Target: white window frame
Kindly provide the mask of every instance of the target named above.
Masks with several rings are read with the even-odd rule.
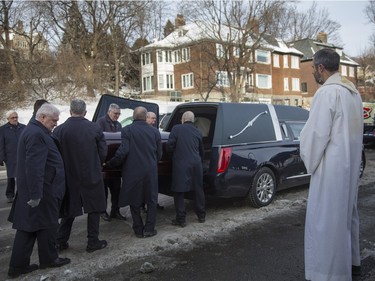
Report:
[[[292,78],[292,91],[300,91],[300,79],[298,78]]]
[[[284,91],[289,91],[289,78],[288,77],[284,77]]]
[[[349,66],[349,77],[355,77],[355,68],[351,66]]]
[[[162,50],[158,50],[157,53],[157,58],[158,62],[163,62],[163,51]]]
[[[143,76],[142,80],[142,84],[143,92],[152,91],[154,90],[153,79],[154,81],[154,76],[152,75],[148,76]]]
[[[184,89],[193,88],[194,86],[194,75],[193,73],[189,73],[187,74],[183,74],[181,75],[182,89]]]
[[[293,56],[292,54],[291,59],[291,68],[294,69],[298,69],[300,68],[299,63],[299,57],[297,56]]]
[[[271,59],[271,55],[270,51],[260,50],[255,50],[255,58],[257,63],[266,64],[270,64]]]
[[[145,65],[152,64],[152,56],[151,52],[146,52],[148,53],[143,53],[142,56],[142,65]]]
[[[257,88],[264,89],[271,89],[272,87],[272,79],[271,75],[263,74],[256,74],[256,78]],[[264,82],[267,84],[265,85],[263,85]],[[263,80],[263,79],[267,79],[264,81]]]
[[[289,68],[289,66],[288,55],[283,55],[283,64],[284,68]]]
[[[181,53],[181,59],[183,62],[187,62],[190,61],[190,48],[182,48]]]
[[[279,54],[273,54],[273,66],[279,68],[280,66],[280,58]]]
[[[181,52],[180,50],[176,50],[172,53],[174,53],[174,62],[177,63],[181,63]]]
[[[229,77],[228,72],[224,71],[216,71],[216,86],[223,87],[229,87],[230,85],[229,81]]]
[[[216,57],[219,58],[225,58],[225,50],[223,45],[218,43],[216,43]]]
[[[158,89],[161,90],[173,90],[174,88],[174,76],[175,75],[171,74],[162,73],[158,75]]]
[[[341,65],[341,75],[343,76],[347,76],[348,71],[347,70],[347,66],[343,65]]]

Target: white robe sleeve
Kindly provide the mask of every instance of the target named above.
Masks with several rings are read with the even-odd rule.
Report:
[[[315,94],[308,120],[301,133],[300,138],[300,154],[308,173],[313,174],[321,162],[323,156],[326,148],[330,140],[332,125],[335,113],[335,102],[332,100],[333,96],[328,94],[322,86]]]

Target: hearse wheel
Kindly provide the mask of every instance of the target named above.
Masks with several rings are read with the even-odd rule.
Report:
[[[274,174],[271,169],[267,168],[268,167],[263,167],[258,171],[254,177],[248,197],[248,200],[251,206],[258,208],[269,205],[272,201],[275,195],[276,189],[276,182]]]

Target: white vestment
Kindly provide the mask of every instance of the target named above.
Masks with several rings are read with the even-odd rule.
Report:
[[[311,176],[307,207],[305,230],[305,276],[307,280],[318,281],[352,281],[352,265],[360,265],[359,238],[359,221],[357,209],[357,199],[363,135],[363,110],[361,97],[351,82],[335,73],[319,88],[314,96],[309,118],[301,133],[300,144],[300,153],[308,172]]]

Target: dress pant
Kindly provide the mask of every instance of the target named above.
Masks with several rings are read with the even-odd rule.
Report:
[[[7,178],[6,196],[8,198],[13,198],[15,195],[15,178]]]
[[[108,188],[111,194],[111,210],[110,214],[112,215],[116,214],[119,210],[118,202],[119,198],[120,191],[121,187],[121,180],[120,178],[116,179],[115,178],[113,179],[106,179],[104,180],[105,192],[106,203],[107,203],[108,195]]]
[[[141,214],[141,205],[130,205],[130,209],[132,217],[133,223],[133,229],[134,233],[138,235],[142,235],[145,232],[151,232],[155,230],[156,220],[157,206],[158,205],[154,202],[150,203],[147,203],[147,210],[146,221],[144,225]]]
[[[92,213],[88,213],[87,218],[87,233],[88,245],[90,245],[94,244],[99,240],[98,236],[99,236],[100,213],[96,212]],[[56,243],[59,244],[64,242],[68,242],[68,241],[70,237],[72,226],[75,219],[75,217],[71,218],[63,218],[60,223],[57,236]]]
[[[186,209],[184,200],[185,198],[185,192],[175,192],[174,195],[174,202],[176,213],[176,220],[181,223],[185,223],[186,221]],[[194,209],[196,214],[198,218],[205,218],[206,214],[205,209],[205,197],[203,189],[197,189],[194,193]]]
[[[18,268],[22,269],[30,265],[30,259],[36,239],[38,244],[38,248],[39,264],[49,264],[59,257],[55,246],[56,231],[56,227],[52,227],[54,228],[42,229],[35,232],[29,232],[18,230],[16,232],[9,266],[12,268]]]

